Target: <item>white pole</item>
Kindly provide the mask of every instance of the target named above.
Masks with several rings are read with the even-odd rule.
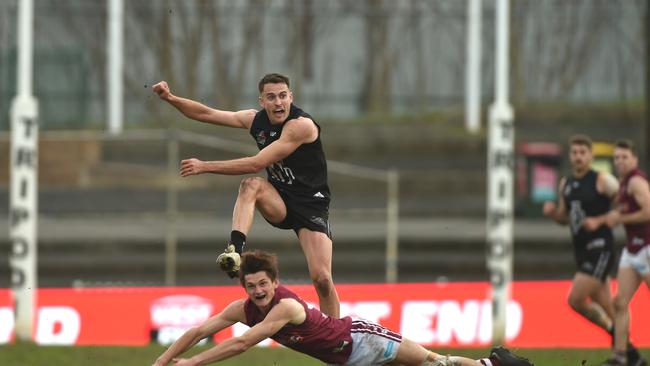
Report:
[[[509,51],[510,47],[509,40],[509,22],[510,0],[497,0],[497,20],[496,24],[497,40],[496,67],[496,80],[495,89],[497,102],[509,106]]]
[[[398,257],[399,235],[399,175],[397,171],[393,169],[387,172],[387,223],[386,246],[386,283],[396,283],[398,279]]]
[[[177,274],[177,257],[178,235],[177,229],[178,213],[178,174],[179,146],[178,135],[175,130],[169,130],[167,146],[167,218],[166,239],[165,284],[169,286],[175,286]]]
[[[506,318],[506,309],[510,296],[512,276],[513,246],[513,196],[514,134],[513,111],[508,99],[508,75],[509,65],[508,61],[509,45],[509,0],[497,0],[497,9],[496,30],[497,36],[495,102],[491,105],[489,110],[488,153],[487,170],[488,174],[487,233],[487,240],[489,247],[487,261],[492,287],[492,307],[493,325],[492,344],[502,344],[505,340]]]
[[[123,0],[109,0],[108,23],[108,46],[107,50],[108,64],[107,74],[108,86],[108,105],[107,109],[108,117],[108,130],[110,134],[116,135],[121,133],[123,128],[123,47],[124,11]]]
[[[480,129],[481,91],[481,75],[480,71],[481,61],[481,34],[482,4],[482,0],[468,0],[468,15],[466,73],[465,88],[465,125],[467,130],[471,133],[477,133]]]
[[[21,0],[19,4],[18,25],[18,35],[17,96],[13,99],[11,107],[11,134],[10,165],[11,169],[9,234],[12,247],[10,255],[11,283],[15,306],[15,329],[17,338],[24,341],[32,341],[37,285],[37,251],[38,183],[37,175],[38,169],[38,104],[32,93],[33,69],[33,0]]]

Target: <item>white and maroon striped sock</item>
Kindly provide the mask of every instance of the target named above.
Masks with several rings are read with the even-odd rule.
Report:
[[[479,359],[478,362],[485,366],[501,366],[494,362],[488,358],[482,358],[484,359]]]

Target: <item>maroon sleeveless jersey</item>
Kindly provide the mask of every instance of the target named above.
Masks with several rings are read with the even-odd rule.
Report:
[[[642,249],[645,245],[650,245],[650,223],[643,223],[639,224],[625,224],[624,226],[627,238],[626,245],[627,250],[631,253],[635,253]],[[628,185],[632,177],[639,176],[647,180],[645,173],[638,169],[635,169],[622,180],[619,191],[618,201],[620,205],[622,214],[629,214],[640,210],[640,207],[633,196],[628,194]]]
[[[297,295],[282,285],[277,287],[271,306],[277,305],[281,299],[288,298],[294,299],[302,305],[306,313],[306,320],[301,324],[297,325],[287,324],[271,337],[275,341],[289,348],[316,358],[326,363],[344,364],[350,356],[352,349],[351,326],[351,318],[347,317],[340,319],[330,317],[324,314],[317,309],[311,308]],[[245,304],[246,325],[251,327],[264,320],[265,315],[248,299]]]

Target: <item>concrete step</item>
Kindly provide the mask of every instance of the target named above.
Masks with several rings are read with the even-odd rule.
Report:
[[[118,188],[107,187],[100,189],[53,189],[43,188],[39,193],[39,211],[41,215],[56,217],[87,215],[95,216],[129,214],[160,215],[167,211],[167,192],[163,190]],[[416,190],[417,193],[407,194],[410,188],[402,188],[399,203],[400,214],[406,217],[455,216],[478,218],[485,215],[485,197],[480,193],[451,193],[430,188],[426,191]],[[177,205],[179,213],[186,215],[227,216],[231,214],[236,198],[238,182],[233,182],[231,188],[224,190],[198,189],[178,192]],[[331,213],[340,212],[352,214],[356,212],[365,215],[377,215],[386,208],[387,201],[385,189],[379,192],[363,191],[361,184],[358,190],[339,191],[334,193],[331,204]],[[8,216],[8,191],[0,188],[0,216]]]
[[[39,279],[41,286],[70,286],[76,282],[117,281],[126,280],[145,283],[164,282],[165,244],[158,242],[117,242],[109,241],[86,243],[55,243],[41,241],[39,248]],[[452,281],[471,280],[485,280],[488,276],[485,263],[485,244],[480,241],[470,241],[434,243],[427,241],[401,240],[398,268],[400,280],[405,282],[448,280]],[[384,281],[385,249],[383,244],[375,241],[339,241],[335,247],[333,269],[337,281],[352,282]],[[549,245],[541,252],[535,243],[518,243],[515,253],[515,273],[519,278],[534,279],[546,278],[550,276],[569,278],[574,270],[572,252],[563,245]],[[214,260],[222,247],[214,242],[195,241],[188,243],[180,243],[177,253],[177,275],[184,283],[201,284],[228,283],[217,268]],[[274,243],[268,242],[258,243],[257,248],[273,252],[279,255],[283,277],[296,281],[309,282],[306,261],[296,241]],[[0,268],[0,287],[8,286],[8,269],[3,264]],[[0,250],[8,250],[4,244]]]
[[[87,216],[72,218],[46,216],[39,218],[39,278],[41,287],[67,286],[80,281],[132,281],[144,283],[164,282],[165,245],[166,229],[169,223],[164,217],[124,215],[99,217]],[[485,223],[481,220],[448,218],[404,219],[400,220],[398,269],[400,281],[434,281],[487,280],[485,260]],[[385,222],[375,217],[351,217],[339,216],[335,227],[333,271],[337,282],[385,281]],[[572,248],[567,230],[546,221],[533,221],[517,220],[515,227],[514,267],[516,279],[571,278],[574,272]],[[179,217],[176,223],[178,240],[177,253],[177,276],[180,284],[229,284],[228,279],[217,270],[213,260],[223,248],[230,228],[230,218],[201,216]],[[249,236],[247,249],[262,249],[279,254],[283,276],[286,280],[310,283],[305,259],[295,236],[291,231],[278,230],[259,222],[260,218],[256,218],[257,222]],[[0,250],[0,283],[0,287],[7,287],[10,276],[7,257],[10,251],[7,233],[0,229]],[[620,243],[623,233],[617,230],[616,237]]]

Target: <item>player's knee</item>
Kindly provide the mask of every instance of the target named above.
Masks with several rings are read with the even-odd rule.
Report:
[[[239,191],[239,196],[245,196],[247,195],[254,196],[261,190],[262,186],[262,178],[258,177],[249,177],[242,180],[240,184]]]
[[[331,274],[327,271],[320,271],[312,274],[312,281],[317,291],[321,295],[328,295],[332,290],[334,288]]]
[[[582,311],[586,310],[586,303],[585,299],[577,296],[569,296],[568,300],[567,301],[570,307],[575,311],[581,312]]]
[[[614,310],[618,313],[627,310],[628,305],[628,301],[618,296],[616,296],[613,301]]]

